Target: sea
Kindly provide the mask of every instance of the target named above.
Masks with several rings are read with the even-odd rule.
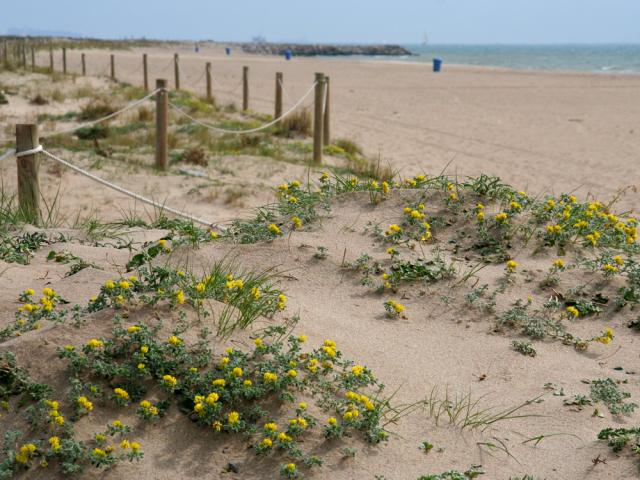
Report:
[[[412,62],[432,62],[434,58],[441,58],[444,65],[449,64],[474,65],[530,70],[556,70],[613,73],[640,73],[640,44],[562,45],[434,45],[402,45],[414,55],[395,57],[377,57]]]

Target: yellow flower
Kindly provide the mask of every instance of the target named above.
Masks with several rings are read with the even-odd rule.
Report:
[[[147,400],[144,400],[139,403],[140,407],[144,409],[148,409],[151,407],[151,403]]]
[[[404,305],[400,304],[401,303],[394,302],[393,305],[393,307],[396,313],[398,314],[402,313],[405,309]]]
[[[565,263],[562,259],[558,259],[553,262],[553,266],[559,269],[561,269],[565,267]]]
[[[247,379],[243,381],[243,385],[247,386],[251,386],[252,384],[251,380]]]
[[[141,446],[138,442],[131,442],[130,445],[131,450],[135,453],[136,453],[140,450]]]
[[[278,430],[278,427],[276,423],[270,422],[272,423],[265,423],[263,427],[265,430],[274,432]]]
[[[123,449],[129,449],[130,447],[130,443],[127,439],[123,439],[120,443],[120,447]]]
[[[127,332],[131,334],[135,333],[141,330],[139,326],[132,325],[127,328]]]
[[[169,336],[168,343],[175,346],[182,344],[182,340],[176,336],[175,335],[170,337]]]
[[[234,425],[238,423],[239,421],[240,415],[238,412],[234,411],[233,411],[228,414],[228,422],[230,425]]]
[[[119,284],[120,288],[125,290],[130,288],[131,286],[131,285],[127,280],[123,280],[119,282]]]
[[[258,347],[261,347],[263,344],[263,340],[261,338],[257,338],[254,340],[254,344]]]
[[[184,291],[180,289],[175,294],[176,300],[178,304],[184,304],[185,300],[185,296]]]
[[[327,420],[327,424],[332,425],[336,425],[337,423],[337,422],[336,418],[332,417],[329,417]]]
[[[567,314],[575,318],[579,316],[580,313],[579,312],[577,308],[573,306],[570,306],[566,308]]]
[[[217,239],[219,237],[219,233],[214,231],[210,231],[210,237],[213,239]]]
[[[510,203],[510,207],[514,210],[521,210],[522,208],[521,204],[519,202],[513,201]]]
[[[97,339],[93,338],[94,339],[90,339],[87,344],[88,347],[94,349],[102,347],[104,345],[103,342]]]
[[[212,385],[217,386],[223,387],[227,384],[226,383],[224,379],[216,379],[212,381]]]
[[[26,296],[30,296],[35,295],[35,291],[33,289],[29,288],[24,291],[24,293]]]
[[[272,445],[272,440],[268,438],[264,438],[266,439],[263,439],[260,445],[264,448],[270,448]]]
[[[116,396],[124,400],[128,400],[129,399],[129,395],[127,391],[121,388],[115,388],[113,391]]]
[[[177,379],[174,377],[170,375],[164,375],[163,378],[164,383],[169,386],[174,387],[177,385]]]
[[[508,214],[505,212],[499,212],[495,217],[495,219],[497,222],[504,223],[506,222],[508,218]]]
[[[307,336],[305,335],[302,335],[298,336],[298,341],[301,343],[303,343],[307,341]]]
[[[476,214],[476,219],[480,222],[484,221],[485,217],[485,215],[483,211],[481,211]]]
[[[214,430],[219,432],[222,428],[222,426],[221,422],[217,421],[216,421],[211,424],[213,425],[211,425]]]
[[[219,366],[221,368],[223,368],[227,366],[230,360],[230,358],[228,357],[223,357],[220,359]]]
[[[213,392],[211,393],[209,393],[206,398],[205,401],[208,405],[212,406],[219,400],[219,396],[217,393]]]
[[[237,377],[241,377],[243,375],[243,371],[242,368],[238,367],[235,367],[232,372],[233,375]]]
[[[276,235],[280,235],[281,233],[281,232],[280,228],[276,225],[272,223],[268,226],[268,230],[273,234]]]
[[[105,288],[109,290],[115,288],[115,284],[112,280],[108,280],[105,284]]]
[[[287,372],[287,376],[291,378],[295,378],[297,375],[297,371],[293,369],[291,369]]]
[[[265,374],[264,372],[263,378],[265,382],[275,382],[278,380],[278,376],[275,374],[270,372],[266,372]]]
[[[205,292],[206,287],[204,283],[198,283],[196,286],[196,291],[201,294]]]
[[[509,260],[506,265],[508,272],[514,272],[516,269],[518,265],[518,263],[517,262],[513,260]]]
[[[392,224],[389,226],[389,230],[395,233],[397,233],[401,231],[403,229],[396,224]]]
[[[288,463],[284,468],[286,472],[290,473],[294,473],[296,470],[296,465],[293,463]]]
[[[288,442],[292,440],[292,439],[290,436],[283,432],[282,432],[278,434],[278,440],[282,442]]]
[[[107,456],[107,453],[102,449],[98,448],[94,448],[93,450],[93,454],[100,457],[104,457],[103,458]]]
[[[360,376],[363,373],[364,367],[360,365],[354,365],[351,370],[352,374],[356,376]]]
[[[613,257],[613,261],[618,265],[620,266],[624,264],[624,262],[621,256],[619,255],[617,255]]]
[[[384,181],[382,183],[382,190],[384,194],[388,194],[389,190],[389,186],[388,182]]]
[[[298,408],[300,408],[302,410],[306,410],[307,408],[307,403],[305,402],[301,402],[298,404]]]
[[[124,426],[122,422],[118,420],[114,420],[116,421],[112,422],[112,426],[116,428],[122,428]]]
[[[611,264],[606,264],[603,266],[603,270],[604,270],[607,272],[615,273],[619,271],[619,269],[615,266]]]
[[[140,349],[141,353],[145,354],[148,353],[149,349],[149,347],[147,346],[141,346]],[[177,338],[176,336],[175,338]]]

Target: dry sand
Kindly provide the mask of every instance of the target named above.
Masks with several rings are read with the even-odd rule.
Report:
[[[385,250],[361,232],[368,221],[396,223],[411,193],[407,191],[372,209],[363,195],[353,195],[335,203],[331,215],[309,230],[269,244],[237,247],[206,247],[188,254],[191,265],[206,265],[226,254],[237,255],[242,263],[256,269],[276,266],[289,274],[281,285],[290,297],[290,312],[300,312],[298,331],[308,334],[312,344],[333,337],[346,355],[371,368],[390,390],[400,389],[395,401],[402,405],[424,399],[433,387],[483,398],[481,407],[507,408],[545,393],[544,401],[527,407],[525,413],[541,415],[498,424],[484,432],[462,432],[444,422],[439,425],[420,411],[390,427],[394,434],[387,446],[360,449],[354,460],[343,461],[335,448],[314,478],[372,479],[378,474],[389,480],[415,479],[420,475],[482,464],[487,474],[483,478],[500,480],[527,473],[545,479],[624,479],[638,475],[633,458],[614,456],[603,442],[596,442],[596,432],[607,426],[637,426],[640,414],[615,419],[602,407],[605,419],[591,417],[592,407],[576,412],[562,405],[564,399],[589,392],[581,380],[608,377],[630,380],[624,387],[637,402],[640,397],[638,375],[614,371],[615,366],[633,372],[639,369],[638,336],[623,326],[633,315],[604,316],[575,325],[575,333],[586,336],[610,325],[618,334],[612,346],[597,345],[584,354],[555,342],[537,342],[535,360],[510,350],[511,337],[492,333],[487,317],[464,308],[464,290],[449,284],[427,290],[425,295],[407,291],[408,319],[390,321],[384,317],[381,305],[385,298],[365,292],[356,278],[340,269],[343,253],[349,262],[365,251],[383,259]],[[196,55],[185,47],[180,50],[183,73],[194,81],[200,77],[205,61],[212,61],[215,80],[230,91],[239,84],[242,64],[251,66],[252,109],[271,112],[275,71],[283,71],[288,99],[296,99],[308,89],[316,70],[332,76],[333,136],[351,138],[404,174],[429,173],[495,174],[530,193],[576,191],[580,198],[590,193],[605,197],[640,180],[635,164],[640,153],[640,77],[560,73],[519,72],[448,66],[436,76],[427,65],[296,58],[290,62],[270,57],[224,56],[221,47],[205,47]],[[140,431],[146,458],[138,465],[122,465],[100,478],[124,478],[134,474],[144,478],[272,478],[273,468],[254,461],[252,453],[213,440],[194,446],[191,439],[201,433],[176,412],[161,428]],[[229,205],[215,199],[195,198],[188,192],[199,180],[170,174],[161,178],[137,168],[125,176],[112,167],[100,173],[142,193],[166,192],[168,203],[210,219],[230,218],[274,198],[267,188],[289,178],[306,178],[306,168],[262,159],[229,157],[215,160],[234,174],[219,173],[221,180],[242,181],[247,190],[243,205]],[[84,301],[128,259],[122,250],[65,244],[54,247],[70,249],[107,270],[85,270],[77,277],[61,278],[67,267],[45,262],[47,248],[39,251],[29,267],[2,264],[0,280],[2,326],[12,319],[18,293],[27,287],[40,288],[48,284],[76,303]],[[60,367],[54,356],[55,346],[82,341],[105,328],[103,318],[97,314],[84,332],[62,327],[30,333],[1,346],[14,349],[38,378],[52,379],[53,368],[38,372],[41,360]],[[61,178],[65,214],[96,207],[102,218],[133,207],[124,197],[107,193],[68,171]],[[498,304],[498,311],[531,293],[552,259],[521,254],[518,260],[535,278],[531,284],[521,279]],[[116,52],[118,79],[141,84],[140,52]],[[149,50],[151,77],[171,78],[169,50]],[[106,72],[108,52],[87,51],[89,72]],[[33,115],[32,106],[0,107],[11,121]],[[243,461],[240,475],[218,473],[227,461]],[[495,282],[503,270],[500,266],[482,272],[482,282]],[[505,442],[513,458],[478,444]],[[311,258],[316,246],[327,246],[331,255],[323,262]],[[639,197],[634,190],[621,199],[623,208],[635,208]],[[57,188],[56,174],[46,173],[42,184],[49,193]],[[239,90],[234,94],[214,92],[222,102],[240,101]],[[15,166],[1,165],[3,176],[11,187]],[[71,50],[69,63],[71,71],[79,71],[79,54]],[[554,434],[536,446],[521,443],[528,438]],[[437,447],[427,455],[417,448],[426,439]],[[204,90],[204,84],[183,79],[183,87]],[[547,383],[564,390],[564,398],[543,387]],[[598,455],[607,459],[607,464],[592,465]],[[162,232],[146,232],[148,239]]]

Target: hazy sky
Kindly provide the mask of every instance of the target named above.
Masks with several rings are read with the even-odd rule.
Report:
[[[68,32],[88,36],[115,38],[130,37],[246,41],[259,34],[272,41],[420,43],[426,32],[431,43],[640,43],[640,0],[316,0],[153,0],[1,0],[0,32],[8,33],[12,30],[51,32]]]

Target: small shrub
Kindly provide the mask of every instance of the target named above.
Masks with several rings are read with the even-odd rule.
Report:
[[[207,166],[208,163],[205,152],[202,148],[191,148],[186,150],[181,154],[180,159],[181,162],[191,164],[202,166]]]
[[[98,119],[114,113],[117,110],[110,104],[104,100],[95,100],[82,107],[77,119],[84,121],[88,121]]]
[[[302,135],[307,136],[311,134],[312,124],[310,111],[306,108],[294,112],[280,122],[279,127],[278,134],[289,138],[298,135]]]
[[[46,105],[49,103],[47,99],[43,97],[39,92],[34,98],[30,100],[30,104],[39,106]]]

